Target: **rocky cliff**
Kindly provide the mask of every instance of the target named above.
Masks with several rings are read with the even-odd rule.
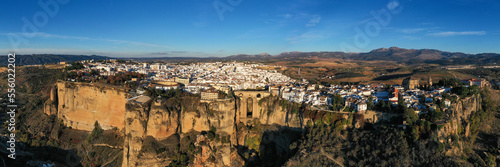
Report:
[[[66,125],[76,129],[91,131],[96,120],[104,130],[116,127],[123,130],[124,137],[122,166],[162,166],[172,163],[178,163],[180,154],[195,156],[190,158],[191,166],[240,166],[254,162],[270,162],[271,153],[281,155],[275,160],[277,164],[282,164],[292,153],[288,146],[300,137],[307,122],[315,122],[310,118],[305,118],[297,112],[297,106],[289,107],[296,104],[286,104],[281,99],[266,92],[256,91],[241,91],[237,92],[239,98],[233,99],[221,99],[210,101],[202,101],[200,97],[183,93],[167,99],[152,99],[140,103],[133,100],[127,103],[125,90],[119,88],[86,83],[63,82],[59,80],[52,90],[50,99],[44,104],[45,113],[54,115],[63,120]],[[440,139],[445,139],[451,134],[456,134],[463,129],[466,136],[469,117],[474,112],[479,110],[481,102],[477,96],[457,100],[446,112],[449,115],[445,121],[438,124],[437,132]],[[375,122],[380,119],[373,115],[365,114]]]
[[[124,155],[123,166],[154,166],[157,164],[168,164],[173,162],[175,157],[170,156],[168,152],[174,150],[158,151],[151,151],[149,148],[152,143],[147,140],[153,140],[155,147],[167,147],[166,141],[177,141],[179,145],[183,145],[182,142],[189,139],[194,134],[194,146],[199,150],[193,160],[193,166],[231,166],[244,163],[234,146],[238,146],[246,147],[250,144],[247,140],[257,137],[267,136],[267,133],[257,135],[247,128],[238,128],[238,124],[242,123],[250,126],[271,125],[275,125],[299,129],[303,127],[303,118],[288,111],[283,111],[281,107],[269,100],[271,103],[263,103],[252,105],[258,113],[254,113],[252,117],[243,116],[238,112],[241,107],[241,99],[221,99],[210,101],[204,101],[195,96],[183,96],[160,100],[155,100],[151,102],[140,105],[133,102],[127,103],[125,115],[125,132]],[[272,137],[273,148],[281,145],[288,145],[292,141]],[[250,94],[265,94],[260,92],[243,92],[245,95]],[[293,133],[297,139],[300,132],[295,130]],[[259,149],[258,145],[251,148]],[[209,133],[214,133],[211,137]],[[251,125],[256,123],[260,125],[253,125]]]
[[[438,129],[437,133],[439,138],[442,140],[451,134],[458,134],[462,131],[467,137],[469,133],[469,119],[473,113],[478,111],[481,106],[481,101],[479,97],[475,95],[474,96],[463,98],[464,99],[459,99],[454,103],[450,107],[446,112],[450,115],[447,120],[438,125]]]
[[[51,92],[51,98],[45,104],[44,109],[47,114],[53,114],[64,121],[64,124],[75,129],[91,131],[94,127],[95,121],[98,121],[102,128],[106,130],[114,128],[122,129],[124,125],[124,119],[126,99],[126,93],[123,89],[105,86],[100,86],[95,84],[58,81],[56,85]]]
[[[161,155],[164,153],[152,152],[147,152],[144,148],[146,138],[151,137],[157,141],[161,141],[171,137],[177,137],[173,134],[181,134],[178,138],[182,138],[183,135],[194,131],[198,132],[209,131],[216,128],[216,135],[220,138],[230,139],[225,143],[203,142],[212,144],[199,146],[203,149],[201,154],[195,159],[194,163],[199,165],[207,163],[207,157],[215,156],[207,153],[213,153],[221,157],[219,163],[211,162],[209,163],[230,166],[230,153],[231,141],[235,141],[235,109],[234,100],[219,100],[206,103],[201,103],[198,97],[183,97],[179,99],[173,98],[164,101],[156,100],[156,101],[142,105],[131,103],[127,104],[125,116],[125,128],[124,159],[123,166],[154,166],[157,164],[167,164],[171,162],[171,157]],[[217,146],[219,152],[213,151],[208,152],[207,150],[212,150]],[[198,136],[202,142],[205,138]]]

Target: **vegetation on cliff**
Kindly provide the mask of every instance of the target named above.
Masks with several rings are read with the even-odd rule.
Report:
[[[40,161],[54,163],[58,166],[89,166],[104,165],[119,166],[121,163],[122,149],[117,146],[123,143],[123,139],[117,130],[105,131],[101,135],[97,135],[91,143],[82,142],[89,136],[88,132],[72,129],[64,126],[61,119],[59,119],[54,115],[48,116],[43,112],[43,108],[56,81],[58,76],[62,73],[62,69],[45,68],[45,66],[34,66],[30,67],[16,67],[16,103],[18,106],[16,117],[16,140],[17,138],[16,151],[20,153],[13,162],[9,159],[5,159],[8,166],[26,166],[26,162],[31,161],[36,162]],[[0,88],[5,88],[7,79],[0,79]],[[2,152],[0,155],[7,157]],[[103,144],[98,146],[93,146],[96,144]],[[1,116],[7,112],[3,111]],[[5,77],[8,75],[0,75]]]
[[[450,134],[441,139],[436,133],[442,125],[438,122],[446,115],[438,106],[435,112],[431,112],[420,119],[412,110],[405,110],[403,118],[407,124],[404,128],[392,125],[388,126],[381,124],[370,125],[360,129],[348,128],[338,128],[340,124],[322,124],[320,120],[315,124],[309,124],[303,137],[298,144],[297,153],[285,165],[290,166],[466,166],[470,165],[479,166],[494,166],[499,162],[494,158],[499,155],[500,141],[499,135],[486,132],[485,128],[491,128],[496,125],[490,123],[496,120],[498,126],[500,111],[497,104],[492,103],[499,98],[498,91],[494,94],[487,87],[476,93],[473,86],[466,92],[473,92],[472,94],[464,93],[468,99],[475,98],[480,101],[479,109],[471,114],[468,120],[460,123],[458,133],[449,132]],[[466,131],[463,124],[470,124],[470,130]],[[475,104],[462,104],[470,109]],[[488,119],[496,116],[496,119]],[[488,139],[483,137],[493,137]],[[492,98],[492,95],[498,98]]]

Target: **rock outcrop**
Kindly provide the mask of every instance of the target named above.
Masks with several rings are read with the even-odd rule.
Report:
[[[123,89],[112,87],[100,86],[89,83],[70,82],[58,81],[56,87],[53,88],[51,92],[51,98],[46,102],[44,107],[45,113],[57,115],[57,117],[63,120],[65,125],[75,129],[91,131],[94,127],[94,123],[98,121],[102,128],[106,130],[114,128],[122,129],[124,125],[124,121],[126,98],[126,93]]]
[[[166,139],[168,137],[178,132],[179,124],[179,113],[177,112],[170,112],[163,108],[160,103],[156,102],[155,104],[151,106],[151,107],[148,118],[150,119],[147,121],[147,127],[143,127],[147,129],[146,135],[148,136],[152,136],[157,139],[160,140]]]
[[[472,114],[480,109],[481,105],[480,98],[475,96],[470,96],[472,97],[468,97],[461,99],[457,100],[457,102],[453,103],[450,107],[446,112],[449,113],[449,119],[445,122],[438,125],[439,128],[437,132],[439,138],[442,139],[452,134],[458,134],[460,126],[464,133],[467,137],[469,133],[468,127],[470,126],[469,121]]]
[[[125,116],[125,123],[124,130],[125,134],[124,147],[123,153],[124,153],[123,159],[122,166],[126,167],[137,166],[159,166],[159,164],[166,164],[170,163],[170,158],[160,158],[155,155],[157,154],[147,153],[143,151],[143,144],[146,139],[147,135],[149,116],[151,107],[149,102],[143,105],[134,103],[127,103],[126,111]]]
[[[224,144],[211,142],[212,146],[207,148],[206,144],[202,146],[203,152],[195,158],[195,163],[200,164],[209,164],[214,162],[207,162],[205,158],[214,156],[222,158],[218,166],[230,166],[230,153],[231,141],[235,141],[235,115],[236,111],[234,103],[234,100],[228,99],[212,101],[207,103],[201,103],[199,98],[191,97],[182,97],[182,99],[176,101],[172,99],[165,101],[157,101],[141,105],[128,102],[125,115],[125,132],[124,155],[123,166],[155,166],[155,164],[169,164],[170,158],[158,158],[158,156],[142,153],[144,141],[148,136],[152,137],[158,141],[163,140],[175,134],[185,134],[194,131],[200,132],[203,131],[208,131],[212,128],[217,129],[216,134],[222,137],[230,136],[230,142]],[[210,155],[211,151],[206,151],[217,147],[218,154]],[[151,157],[157,157],[152,160]]]
[[[75,129],[90,131],[94,128],[94,124],[97,120],[104,130],[115,128],[123,130],[124,136],[122,166],[130,167],[137,166],[164,166],[173,162],[174,158],[169,156],[168,152],[176,151],[175,149],[158,151],[155,146],[167,143],[173,138],[174,145],[186,135],[196,136],[194,144],[199,150],[192,161],[192,166],[243,166],[245,161],[257,158],[268,161],[273,161],[265,158],[276,157],[267,154],[274,153],[279,154],[282,160],[291,153],[288,147],[293,141],[299,138],[307,122],[315,122],[309,118],[305,118],[296,111],[287,111],[280,103],[280,99],[268,92],[262,91],[235,91],[237,99],[221,99],[209,101],[204,101],[196,96],[183,96],[159,100],[146,100],[139,103],[132,100],[128,103],[126,90],[120,88],[88,83],[80,83],[59,81],[56,86],[52,89],[50,98],[44,105],[44,112],[49,115],[57,115],[66,125]],[[480,109],[481,103],[477,96],[457,100],[446,112],[450,115],[447,120],[438,125],[438,138],[443,139],[452,134],[457,134],[461,128],[468,134],[468,121],[472,113]],[[366,112],[361,119],[367,118],[368,122],[376,122],[382,120],[390,119],[393,115]],[[263,126],[272,127],[266,131],[258,130]],[[240,150],[246,150],[243,157]],[[261,150],[267,150],[260,154]],[[344,119],[349,115],[345,114]]]
[[[206,135],[198,135],[196,141],[195,145],[201,147],[201,151],[202,150],[200,154],[196,156],[193,162],[193,166],[231,166],[231,144],[229,143],[224,143],[218,142],[211,140],[208,139]]]
[[[291,153],[288,147],[295,140],[299,138],[307,122],[315,122],[310,118],[305,118],[296,111],[287,111],[280,103],[280,99],[268,92],[262,91],[240,91],[234,92],[238,98],[207,101],[200,100],[200,97],[189,95],[170,98],[161,100],[157,99],[139,102],[132,100],[127,103],[127,93],[123,89],[95,84],[67,82],[59,81],[52,91],[50,99],[46,102],[44,108],[46,114],[58,116],[68,126],[82,130],[91,131],[96,120],[102,128],[106,130],[116,127],[124,132],[123,155],[122,166],[166,166],[175,160],[169,152],[176,151],[176,148],[164,147],[172,139],[175,146],[185,135],[196,136],[194,145],[200,150],[195,156],[191,165],[196,166],[243,166],[245,161],[254,158],[265,159],[273,156],[262,153],[259,158],[259,150],[269,150],[265,153],[276,153],[282,155],[281,159]],[[463,99],[461,103],[456,105],[451,109],[456,112],[452,122],[466,120],[472,111],[476,111],[479,104],[476,99]],[[261,124],[272,128],[265,132],[258,130],[260,134],[256,134],[254,129],[260,129]],[[450,130],[456,132],[456,125],[450,125],[443,133],[449,134]],[[247,149],[248,156],[241,156],[240,148]],[[163,150],[155,150],[154,146],[161,146]],[[348,113],[342,116],[347,119]]]

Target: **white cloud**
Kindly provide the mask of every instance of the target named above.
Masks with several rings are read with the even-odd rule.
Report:
[[[400,32],[408,34],[415,33],[427,30],[429,29],[423,28],[410,28],[408,29],[403,29],[399,30]]]
[[[269,19],[265,22],[266,24],[271,23],[289,24],[290,23],[304,23],[305,21],[305,26],[310,27],[316,26],[321,21],[322,17],[320,15],[316,15],[305,13],[299,12],[297,13],[288,13],[277,15],[280,18],[278,19]]]
[[[306,26],[311,27],[316,25],[317,24],[321,21],[321,17],[317,15],[316,15],[312,17],[306,25]]]
[[[443,37],[452,36],[469,35],[484,35],[487,33],[484,31],[459,31],[461,32],[453,31],[447,31],[443,32],[440,32],[427,34],[430,36],[436,36]]]
[[[397,1],[392,1],[387,4],[387,8],[391,10],[395,9],[399,6],[399,2]]]

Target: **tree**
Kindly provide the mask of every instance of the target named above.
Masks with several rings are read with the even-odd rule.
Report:
[[[90,143],[91,143],[96,139],[102,135],[104,131],[99,124],[97,120],[94,125],[94,128],[90,135],[86,138],[87,142]]]
[[[83,64],[82,64],[78,62],[74,62],[70,64],[72,65],[70,66],[65,67],[66,70],[80,69],[84,68]]]
[[[70,73],[66,76],[70,78],[75,78],[77,75],[78,74],[74,71],[73,71],[69,72]]]
[[[91,70],[90,74],[91,76],[96,75],[100,75],[98,71],[96,70]]]
[[[468,96],[469,92],[469,88],[466,87],[462,87],[460,90],[460,95],[464,96]]]
[[[332,101],[332,106],[334,110],[338,110],[341,106],[342,108],[344,104],[344,100],[343,99],[339,94],[335,94]]]
[[[404,111],[406,107],[404,102],[405,102],[402,96],[403,95],[399,95],[398,100],[398,104],[397,109],[398,111],[396,112],[404,112]]]
[[[412,125],[419,119],[418,115],[416,114],[414,109],[411,108],[409,109],[404,110],[404,119],[405,119],[407,124]]]
[[[444,112],[441,111],[439,107],[438,107],[434,110],[429,112],[428,115],[430,116],[428,116],[429,118],[428,119],[434,122],[435,122],[442,119],[444,116]]]
[[[367,106],[368,110],[372,110],[374,106],[373,101],[373,97],[371,96],[369,96],[367,102]]]
[[[420,100],[421,103],[425,103],[426,101],[426,97],[423,95],[421,95]]]

